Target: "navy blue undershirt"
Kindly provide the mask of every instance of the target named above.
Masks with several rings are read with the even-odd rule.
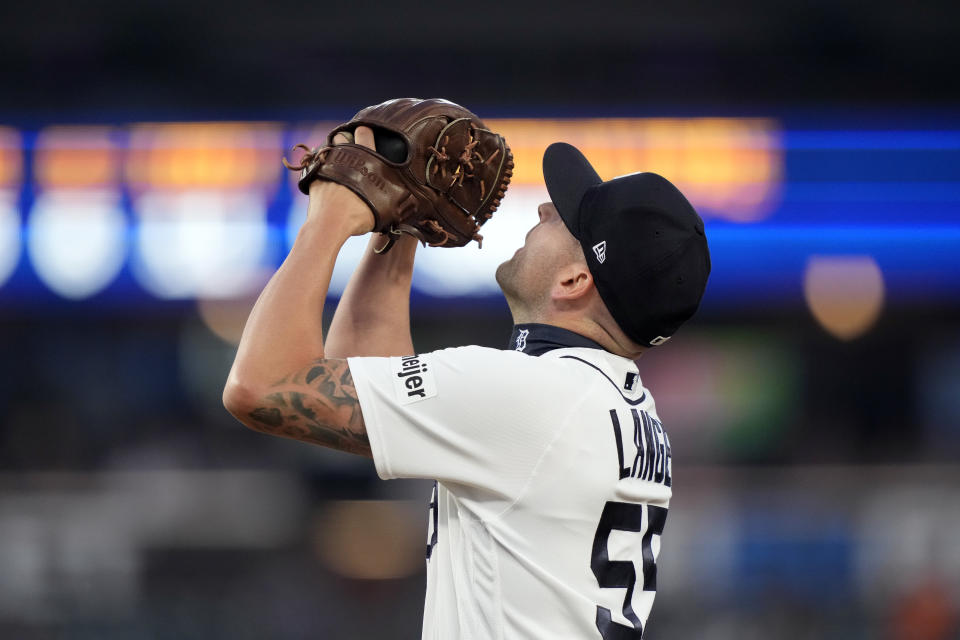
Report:
[[[555,349],[576,347],[583,348],[604,349],[601,345],[579,334],[556,326],[537,323],[527,323],[514,326],[507,349],[519,351],[532,356],[538,356]]]

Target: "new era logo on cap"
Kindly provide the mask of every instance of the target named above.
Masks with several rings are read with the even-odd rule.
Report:
[[[604,263],[606,256],[606,241],[602,241],[592,247],[599,263]]]

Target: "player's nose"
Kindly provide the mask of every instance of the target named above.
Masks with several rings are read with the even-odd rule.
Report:
[[[559,215],[554,204],[550,200],[539,205],[538,210],[538,215],[542,223],[550,220],[550,219]]]

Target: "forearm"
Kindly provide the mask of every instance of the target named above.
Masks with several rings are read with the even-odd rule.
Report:
[[[336,257],[343,243],[350,234],[336,217],[307,218],[287,258],[265,287],[248,318],[228,381],[228,390],[232,386],[248,390],[263,388],[325,355],[322,331],[323,307]]]
[[[344,358],[354,356],[398,356],[414,354],[410,330],[410,292],[417,241],[411,236],[403,235],[389,252],[379,255],[374,253],[374,248],[383,245],[384,239],[374,234],[358,267],[352,276],[335,312],[326,341],[326,353],[329,358]]]

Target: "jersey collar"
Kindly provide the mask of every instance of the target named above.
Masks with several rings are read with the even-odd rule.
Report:
[[[536,323],[525,323],[514,326],[508,345],[508,349],[519,351],[532,356],[539,356],[555,349],[577,347],[581,348],[604,349],[601,345],[577,333],[556,326]]]

